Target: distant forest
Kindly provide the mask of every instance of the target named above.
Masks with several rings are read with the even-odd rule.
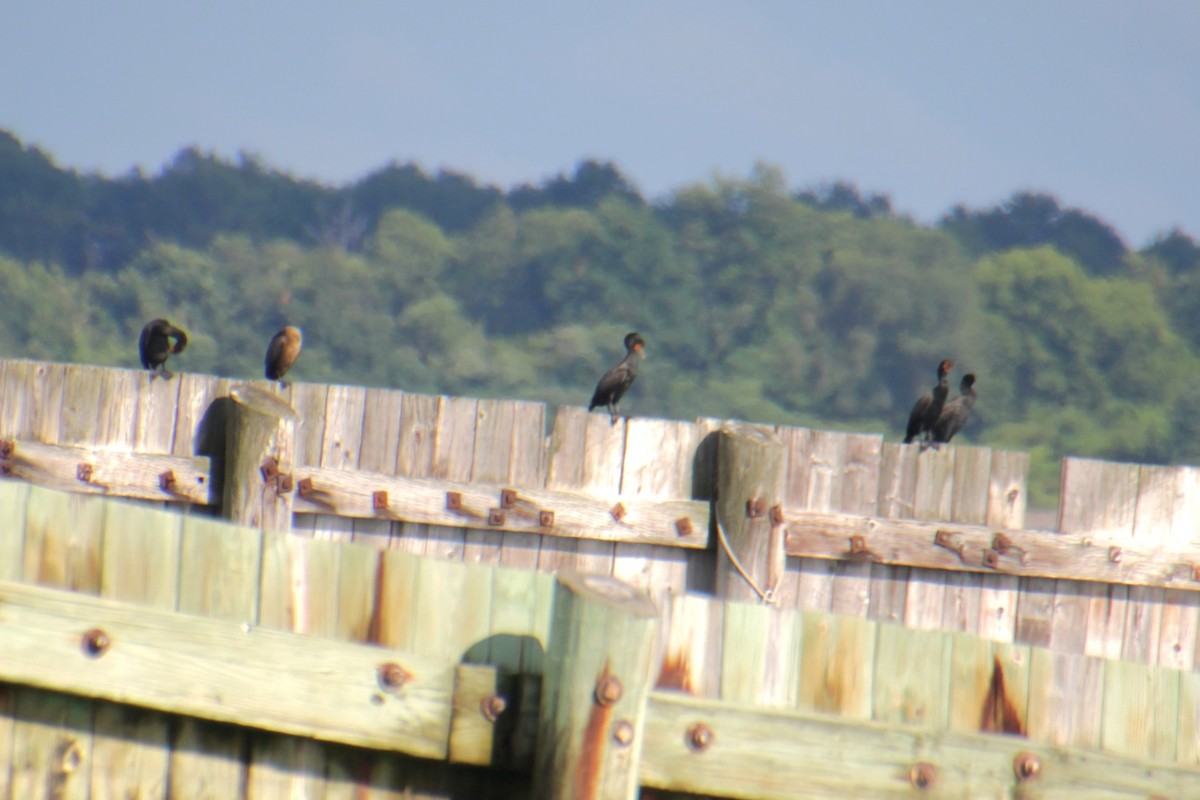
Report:
[[[1200,245],[1182,230],[1167,231],[1140,250],[1131,250],[1103,220],[1045,194],[1017,193],[993,208],[951,208],[934,226],[922,226],[893,208],[891,200],[842,181],[795,190],[774,167],[760,166],[745,178],[703,180],[650,203],[614,164],[584,160],[568,175],[504,190],[459,173],[393,163],[342,187],[302,180],[246,156],[233,160],[186,148],[157,174],[111,177],[63,169],[44,151],[0,130],[0,355],[135,367],[137,334],[148,319],[164,316],[189,332],[190,342],[171,369],[259,377],[267,340],[286,323],[304,329],[304,352],[288,378],[585,405],[598,376],[622,356],[621,339],[631,329],[645,335],[647,358],[622,411],[641,416],[737,418],[882,433],[899,440],[912,401],[935,383],[938,360],[953,357],[952,387],[966,370],[977,374],[978,404],[961,440],[1032,452],[1031,500],[1040,506],[1056,502],[1059,460],[1065,454],[1150,463],[1200,463]]]

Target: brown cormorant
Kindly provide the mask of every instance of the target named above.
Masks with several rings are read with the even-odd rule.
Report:
[[[943,408],[949,392],[948,381],[948,374],[953,366],[953,360],[945,359],[938,364],[937,371],[938,382],[932,390],[919,397],[911,410],[903,443],[908,444],[919,435],[923,434],[920,446],[922,450],[932,443],[932,430]]]
[[[976,393],[974,389],[975,377],[974,373],[967,373],[962,377],[960,385],[960,395],[947,403],[938,418],[933,430],[933,441],[939,443],[948,443],[965,425],[968,420],[976,400]]]
[[[154,319],[145,325],[139,337],[139,349],[141,361],[145,369],[152,371],[151,380],[160,372],[168,380],[173,375],[166,367],[166,362],[170,354],[183,352],[187,344],[187,334],[164,319]]]
[[[297,327],[287,326],[278,332],[272,339],[267,350],[265,361],[265,376],[271,380],[278,380],[283,383],[282,378],[294,363],[301,349],[302,341],[301,331]]]
[[[612,424],[615,424],[618,411],[618,405],[624,393],[635,381],[639,364],[644,355],[645,340],[636,332],[631,332],[624,337],[626,354],[622,361],[603,375],[597,385],[588,408],[589,412],[598,406],[605,405],[610,412]]]

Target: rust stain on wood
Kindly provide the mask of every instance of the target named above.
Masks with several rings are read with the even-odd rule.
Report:
[[[682,691],[689,694],[695,694],[690,671],[690,657],[686,651],[681,650],[674,652],[668,652],[664,658],[656,685],[657,689],[668,689]]]
[[[587,800],[598,796],[603,759],[607,749],[606,731],[608,730],[613,712],[613,705],[593,702],[590,710],[581,745],[580,759],[576,768],[573,797]],[[596,686],[600,685],[610,677],[610,665],[607,660],[597,679]]]
[[[382,643],[382,631],[381,606],[384,594],[385,580],[386,560],[381,553],[377,561],[375,579],[375,587],[370,618],[368,623],[366,640],[371,643]]]
[[[1024,735],[1023,725],[1020,714],[1007,694],[1003,668],[1000,658],[997,655],[994,659],[993,670],[989,690],[985,698],[981,716],[980,731]]]

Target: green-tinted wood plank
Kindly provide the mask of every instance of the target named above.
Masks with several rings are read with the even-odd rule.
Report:
[[[23,556],[26,524],[26,511],[30,489],[29,484],[9,481],[0,481],[0,579],[9,580],[16,580],[22,577],[24,560]]]
[[[952,668],[950,686],[950,730],[965,733],[998,733],[1021,734],[1026,731],[1030,662],[1030,652],[1027,646],[996,642],[965,634],[953,634],[952,639]]]
[[[720,698],[730,702],[749,704],[758,704],[762,693],[766,667],[766,643],[769,632],[771,608],[739,602],[726,602],[721,650],[722,656]]]
[[[492,583],[489,567],[476,564],[466,565],[429,557],[420,564],[413,609],[413,652],[457,663],[467,652],[485,642],[490,633]]]
[[[93,702],[80,698],[28,688],[14,689],[14,715],[11,783],[11,799],[44,798],[56,800],[88,800],[92,757],[92,732]]]
[[[1187,671],[1180,673],[1179,684],[1179,694],[1177,735],[1177,748],[1175,759],[1178,763],[1195,765],[1200,763],[1200,672]]]
[[[259,601],[259,624],[269,628],[328,636],[335,635],[338,616],[338,578],[340,558],[343,550],[337,543],[278,532],[263,532],[262,565]]]
[[[1101,727],[1101,746],[1106,751],[1155,760],[1173,759],[1176,752],[1179,698],[1179,671],[1151,667],[1144,664],[1125,661],[1109,661],[1105,667],[1103,709]]]
[[[485,655],[486,662],[508,672],[519,672],[522,667],[523,653],[533,642],[544,649],[544,640],[538,642],[532,638],[535,633],[535,615],[537,608],[537,575],[531,570],[495,568],[490,570],[490,576],[479,574],[478,578],[490,577],[492,583],[488,651]]]
[[[1100,748],[1105,660],[1076,654],[1056,653],[1044,648],[1032,648],[1031,653],[1027,730],[1031,739],[1057,745],[1095,749]]]
[[[372,642],[372,624],[376,617],[376,605],[383,554],[374,544],[341,545],[336,579],[337,595],[336,638],[352,641]]]
[[[61,493],[39,487],[30,487],[26,517],[23,580],[88,593],[98,593],[100,586],[100,548],[103,532],[105,501],[93,497]]]
[[[873,703],[872,716],[876,721],[909,724],[938,729],[947,727],[949,714],[949,682],[951,671],[951,635],[940,631],[913,630],[882,623],[878,628],[873,685]]]

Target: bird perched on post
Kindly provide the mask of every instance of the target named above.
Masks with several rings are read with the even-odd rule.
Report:
[[[170,353],[180,353],[185,349],[188,340],[185,332],[164,319],[154,319],[145,325],[139,337],[139,349],[141,361],[145,369],[152,371],[151,380],[160,372],[168,380],[173,375],[165,366]]]
[[[299,329],[290,325],[280,330],[272,339],[267,350],[265,361],[265,376],[271,380],[278,380],[283,385],[282,378],[294,363],[300,352],[302,344],[302,335]]]
[[[948,443],[965,425],[968,420],[976,400],[977,395],[973,387],[976,379],[974,373],[967,373],[962,378],[960,384],[960,395],[947,403],[942,410],[933,429],[933,442]]]
[[[919,397],[911,410],[903,443],[908,444],[919,435],[921,435],[920,449],[923,450],[932,444],[932,431],[942,411],[949,392],[948,381],[948,374],[953,366],[953,360],[945,359],[938,364],[937,373],[938,382],[932,389]]]
[[[620,399],[636,379],[639,364],[644,355],[645,341],[636,331],[625,335],[624,342],[626,354],[622,361],[603,375],[597,385],[588,408],[589,412],[598,406],[605,405],[611,416],[611,422],[615,425]]]

